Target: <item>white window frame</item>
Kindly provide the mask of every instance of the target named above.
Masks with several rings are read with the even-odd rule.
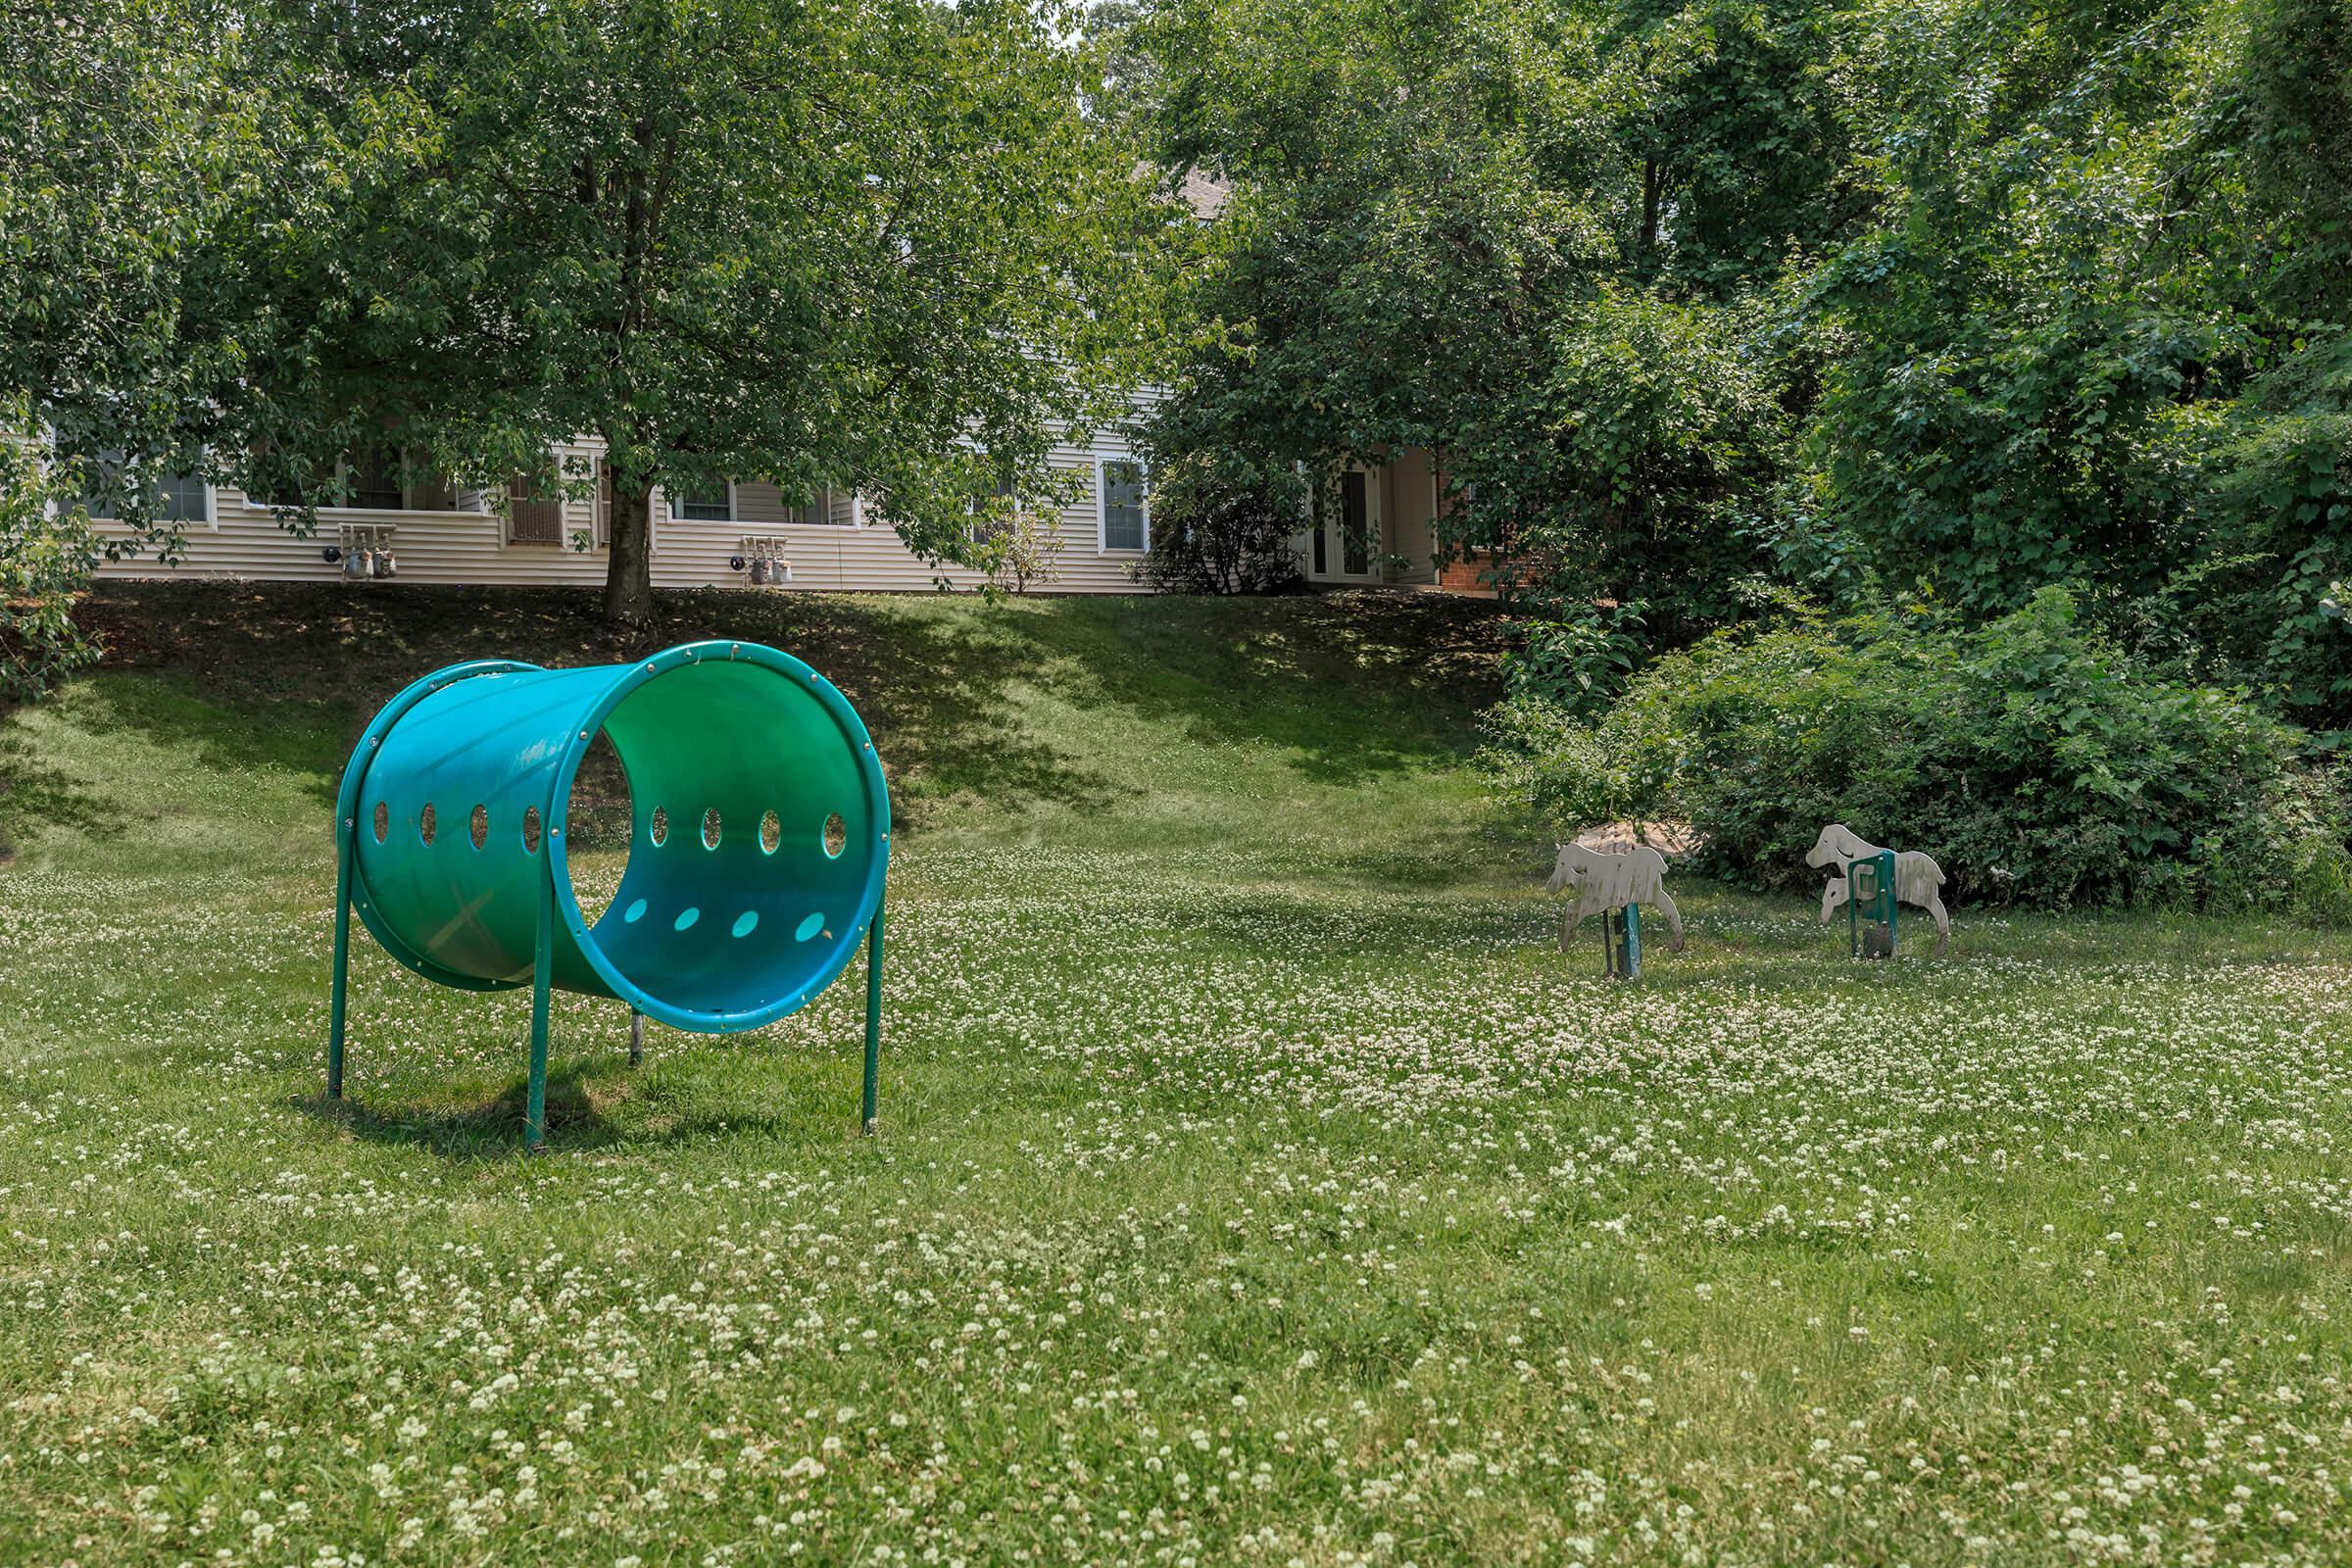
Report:
[[[1099,556],[1140,556],[1149,554],[1152,540],[1152,522],[1148,484],[1148,469],[1141,459],[1131,456],[1106,456],[1096,459],[1094,479],[1096,491]],[[1107,542],[1107,466],[1114,463],[1133,466],[1142,492],[1137,510],[1141,513],[1142,544],[1135,548],[1109,546]]]
[[[416,508],[411,505],[418,483],[404,474],[402,482],[401,506],[393,508],[368,507],[345,505],[318,506],[311,510],[318,516],[332,518],[399,516],[476,518],[495,515],[487,491],[473,491],[477,501],[471,508],[457,504],[445,509]],[[279,509],[270,502],[244,491],[242,495],[243,509],[251,513],[271,514]],[[349,459],[339,459],[334,470],[338,478],[349,470]],[[470,492],[459,487],[454,494],[460,499]],[[502,523],[502,547],[504,542],[504,527]]]
[[[667,520],[683,525],[699,524],[724,526],[734,526],[741,519],[736,480],[730,476],[726,481],[727,514],[724,518],[687,516],[679,510],[686,502],[686,498],[680,493],[664,489],[664,511],[667,514]]]
[[[205,516],[197,522],[153,523],[149,526],[174,526],[184,531],[198,529],[209,532],[218,532],[220,525],[220,512],[218,487],[208,478],[202,483]],[[91,524],[126,530],[129,526],[118,516],[103,517],[89,514]],[[62,518],[69,502],[60,499],[49,502],[50,514]],[[52,430],[49,434],[50,457],[55,458],[55,438]]]
[[[861,507],[856,491],[844,492],[831,485],[818,489],[813,505],[825,520],[812,522],[796,521],[789,517],[777,526],[797,529],[824,529],[840,532],[862,526]],[[848,520],[841,522],[832,521],[834,498],[847,495],[850,504]],[[779,496],[780,506],[788,514],[797,509],[791,503]]]

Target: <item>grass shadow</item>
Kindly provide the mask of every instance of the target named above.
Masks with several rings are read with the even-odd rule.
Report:
[[[1476,744],[1475,713],[1498,698],[1505,617],[1491,601],[1379,590],[1354,590],[1277,599],[1155,601],[1148,617],[1136,615],[1133,600],[1058,601],[1052,613],[1029,616],[1025,630],[1057,660],[1046,681],[1055,694],[1081,707],[1122,706],[1149,722],[1179,726],[1188,737],[1207,745],[1263,744],[1291,752],[1297,772],[1316,783],[1345,787],[1434,761],[1455,762]]]
[[[122,718],[171,747],[196,748],[217,765],[277,763],[315,771],[318,797],[331,802],[342,764],[369,716],[408,683],[435,668],[468,660],[499,657],[554,666],[630,662],[678,643],[709,638],[755,640],[787,649],[826,674],[860,711],[895,780],[921,784],[902,793],[917,813],[924,798],[970,794],[1012,805],[1046,803],[1098,808],[1118,795],[1112,782],[1027,732],[1010,707],[1009,687],[1028,672],[1036,650],[995,634],[982,617],[910,614],[887,601],[832,595],[757,595],[714,590],[659,593],[653,621],[624,629],[606,624],[592,590],[460,588],[414,584],[383,592],[304,584],[106,583],[85,602],[80,618],[106,644],[108,668],[159,670],[185,682],[184,688],[126,700]]]
[[[699,1141],[721,1132],[807,1144],[812,1122],[804,1115],[733,1107],[710,1112],[687,1103],[664,1109],[659,1090],[646,1100],[652,1113],[638,1120],[616,1114],[624,1103],[643,1095],[649,1081],[644,1070],[579,1062],[550,1066],[545,1092],[547,1153],[657,1148]],[[486,1162],[522,1155],[528,1084],[519,1075],[485,1098],[397,1102],[349,1096],[337,1102],[318,1095],[295,1097],[290,1102],[320,1123],[347,1127],[355,1137],[369,1143],[418,1149],[455,1162]]]
[[[383,1104],[351,1097],[333,1101],[321,1095],[296,1097],[291,1103],[322,1123],[343,1126],[365,1142],[414,1147],[456,1160],[478,1160],[511,1157],[522,1153],[528,1080],[516,1079],[487,1101],[474,1102]],[[620,1139],[590,1093],[589,1074],[577,1067],[549,1073],[545,1094],[548,1148],[601,1148]]]
[[[62,828],[101,842],[123,834],[129,817],[120,804],[93,791],[64,771],[36,760],[34,748],[22,734],[11,731],[14,709],[0,706],[0,866],[16,858],[18,840],[38,828]]]

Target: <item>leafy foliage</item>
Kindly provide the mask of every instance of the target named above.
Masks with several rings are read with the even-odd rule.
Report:
[[[2352,638],[2316,618],[2317,588],[2346,572],[2342,334],[2352,310],[2352,13],[2337,0],[2243,0],[2048,7],[1985,0],[1828,7],[1795,0],[1601,0],[1558,6],[1380,0],[1151,0],[1117,34],[1165,161],[1236,179],[1235,217],[1192,299],[1221,331],[1165,415],[1170,449],[1238,448],[1317,470],[1416,446],[1439,455],[1449,489],[1444,545],[1502,551],[1504,587],[1548,612],[1592,598],[1645,599],[1660,648],[1738,619],[1774,585],[1854,608],[1898,591],[1986,617],[2021,610],[2045,586],[2072,585],[2084,614],[2186,680],[2237,684],[2321,730],[2352,724]]]
[[[1923,612],[1886,612],[1829,624],[1721,633],[1652,663],[1596,729],[1576,724],[1548,703],[1508,707],[1495,726],[1505,777],[1527,800],[1577,826],[1605,813],[1683,818],[1704,836],[1709,864],[1750,885],[1796,887],[1818,878],[1800,859],[1822,824],[1842,820],[1869,839],[1936,855],[1962,898],[2061,906],[2122,901],[2278,904],[2343,829],[2342,804],[2324,776],[2301,761],[2300,737],[2238,695],[2154,675],[2082,622],[2074,596],[2056,589],[2039,592],[2025,610],[1972,629]]]
[[[1087,60],[1051,8],[872,0],[815,9],[768,0],[563,0],[546,6],[372,7],[363,25],[325,25],[312,9],[103,0],[89,10],[34,0],[1,12],[0,216],[10,248],[0,302],[0,387],[24,390],[70,451],[161,454],[273,498],[299,530],[333,490],[318,477],[350,453],[389,448],[433,476],[486,489],[517,475],[585,493],[592,474],[551,471],[549,448],[584,433],[602,437],[613,481],[609,612],[632,619],[649,605],[650,492],[749,473],[801,493],[856,485],[921,555],[979,563],[963,501],[999,469],[1041,473],[1050,445],[1114,416],[1158,343],[1154,275],[1178,230],[1116,134],[1079,110]]]
[[[1260,469],[1231,456],[1192,452],[1160,458],[1152,471],[1153,525],[1146,573],[1162,590],[1225,595],[1281,592],[1297,587],[1302,579],[1293,543],[1306,501],[1305,486],[1289,468]]]
[[[0,438],[0,705],[47,696],[62,676],[96,660],[98,649],[71,616],[74,599],[86,585],[102,547],[77,507],[65,505],[54,474],[21,442]]]
[[[1646,647],[1642,605],[1570,605],[1560,618],[1531,620],[1519,626],[1519,645],[1506,657],[1503,668],[1506,690],[1511,697],[1531,699],[1579,714],[1593,713],[1615,698],[1640,662]]]

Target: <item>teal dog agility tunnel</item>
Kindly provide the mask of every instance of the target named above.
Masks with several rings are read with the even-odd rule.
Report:
[[[891,824],[884,774],[864,725],[843,693],[798,659],[758,643],[715,641],[677,646],[639,662],[561,670],[497,660],[450,665],[401,691],[367,726],[343,774],[337,809],[339,859],[327,1094],[341,1098],[351,913],[396,960],[432,981],[473,991],[534,988],[525,1140],[543,1147],[550,989],[616,999],[632,1008],[632,1039],[643,1015],[701,1034],[751,1030],[794,1012],[829,986],[867,943],[867,1011],[861,1124],[871,1132],[876,1114],[883,910]],[[566,845],[567,809],[581,761],[601,732],[627,774],[631,817],[627,858],[614,896],[591,923],[575,894]]]

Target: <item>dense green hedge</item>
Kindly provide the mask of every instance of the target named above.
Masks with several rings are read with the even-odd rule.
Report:
[[[1685,820],[1704,834],[1703,867],[1755,886],[1799,886],[1819,881],[1801,860],[1822,823],[1842,820],[1869,839],[1936,855],[1960,897],[1978,902],[2295,905],[2322,918],[2352,918],[2340,795],[2327,769],[2306,758],[2304,736],[2231,692],[2181,684],[2144,672],[2079,621],[2072,595],[2051,588],[2020,612],[1969,629],[1923,611],[1719,634],[1650,664],[1594,727],[1543,701],[1513,700],[1494,712],[1493,758],[1515,792],[1565,826],[1623,815]]]

